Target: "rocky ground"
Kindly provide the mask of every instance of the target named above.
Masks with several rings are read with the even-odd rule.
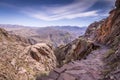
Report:
[[[104,69],[104,65],[105,65],[103,61],[103,57],[105,56],[104,54],[108,52],[106,51],[110,50],[104,47],[101,48],[96,50],[95,50],[90,53],[90,55],[88,55],[86,59],[79,60],[70,62],[70,63],[64,65],[63,67],[54,69],[49,75],[50,76],[44,77],[44,76],[40,78],[39,79],[39,76],[37,80],[100,80],[102,77],[102,70]]]
[[[35,80],[36,77],[40,75],[46,74],[54,68],[56,67],[56,58],[54,54],[52,46],[46,43],[41,43],[33,45],[28,44],[28,43],[26,39],[22,39],[17,37],[13,35],[8,34],[5,30],[0,28],[0,80]],[[23,41],[24,40],[26,41]]]

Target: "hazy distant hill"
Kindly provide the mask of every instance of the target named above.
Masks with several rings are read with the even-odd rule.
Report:
[[[31,42],[34,44],[40,42],[49,42],[51,43],[55,46],[63,45],[68,43],[70,42],[79,36],[84,34],[84,33],[86,29],[86,27],[82,27],[82,28],[75,26],[61,26],[45,27],[29,27],[18,25],[2,25],[1,23],[0,27],[4,28],[8,31],[10,32],[8,33],[19,35],[23,37],[35,40],[35,42]]]
[[[55,26],[57,27],[53,27],[60,30],[67,31],[75,35],[77,36],[75,37],[81,36],[79,35],[83,35],[86,30],[87,27],[83,27],[73,26]]]

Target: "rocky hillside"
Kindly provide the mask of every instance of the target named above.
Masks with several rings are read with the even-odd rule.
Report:
[[[91,24],[87,30],[86,35],[86,36],[91,37],[89,36],[93,36],[92,39],[93,40],[94,40],[98,43],[108,46],[108,47],[112,49],[105,55],[107,55],[104,60],[105,60],[106,66],[105,65],[106,69],[106,78],[107,76],[106,80],[110,79],[112,76],[113,80],[119,80],[120,76],[118,75],[120,75],[119,71],[120,67],[119,63],[120,61],[119,55],[120,57],[120,0],[116,0],[115,7],[116,5],[116,8],[112,10],[111,10],[109,14],[110,14],[108,18],[101,22],[102,21],[98,22],[97,23],[99,24],[94,23],[92,24],[96,25],[95,28],[96,28],[95,30],[91,30],[93,26]],[[90,32],[90,35],[87,35],[88,32]],[[95,34],[92,34],[93,33]]]
[[[87,55],[89,55],[90,52],[99,48],[99,45],[94,44],[93,42],[87,41],[86,40],[82,38],[79,38],[75,40],[65,46],[61,46],[57,48],[56,47],[55,54],[56,55],[59,65],[59,66],[63,66],[62,65],[72,61],[77,60],[85,59]]]
[[[5,31],[6,30],[0,28],[0,80],[35,80],[35,77],[39,75],[43,75],[48,73],[51,70],[56,67],[56,56],[55,58],[52,46],[46,43],[41,43],[33,45],[31,45],[27,43],[24,42],[24,40],[20,40],[23,38],[19,38],[13,35],[11,35]]]
[[[84,37],[88,40],[95,41],[95,37],[98,35],[96,34],[98,29],[99,29],[105,20],[104,18],[103,20],[96,22],[93,23],[89,25],[85,33]]]
[[[107,75],[106,73],[107,79],[108,79],[112,77],[113,80],[119,80],[120,78],[120,72],[119,74],[120,66],[120,0],[116,0],[115,6],[117,7],[110,12],[110,16],[106,19],[100,28],[101,29],[98,29],[97,37],[95,38],[97,42],[98,42],[105,45],[110,46],[108,47],[112,48],[112,50],[105,59],[106,64],[107,68]]]
[[[68,44],[64,46],[61,46],[56,49],[55,54],[58,60],[58,64],[60,65],[60,68],[57,68],[50,72],[51,73],[47,76],[38,77],[36,80],[76,80],[119,80],[120,78],[120,0],[116,0],[116,2],[115,4],[116,8],[111,11],[110,12],[110,16],[109,14],[108,18],[104,19],[99,22],[95,22],[90,25],[87,30],[85,34],[85,36],[79,38]]]

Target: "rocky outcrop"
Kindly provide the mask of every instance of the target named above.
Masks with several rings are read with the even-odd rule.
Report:
[[[97,35],[96,34],[98,30],[98,28],[99,30],[101,26],[105,20],[105,19],[102,20],[98,22],[95,22],[89,25],[85,33],[84,37],[88,40],[95,41],[95,39]]]
[[[117,0],[116,3],[116,9],[115,9],[110,12],[110,16],[106,19],[98,31],[97,35],[96,40],[97,41],[100,43],[113,47],[115,48],[113,49],[118,49],[118,47],[120,43],[120,9],[119,4],[120,6],[119,0]]]
[[[33,45],[30,45],[21,41],[20,39],[20,41],[16,41],[16,36],[12,35],[12,36],[7,33],[8,32],[3,29],[0,29],[0,36],[1,34],[0,39],[1,39],[0,44],[0,80],[35,80],[35,78],[36,76],[45,75],[51,70],[56,67],[56,58],[54,54],[52,46],[46,43],[41,43]]]
[[[6,40],[13,41],[13,38],[12,40],[11,36],[8,35],[7,31],[1,28],[0,29],[0,41],[5,41]]]
[[[99,45],[97,45],[91,42],[85,40],[81,38],[79,38],[70,43],[65,46],[61,47],[59,47],[55,50],[55,54],[57,58],[59,64],[62,65],[66,63],[70,62],[74,60],[78,60],[86,58],[87,54],[88,56],[90,52],[94,50],[99,48]]]
[[[38,43],[40,44],[33,45],[31,46],[29,51],[32,58],[39,62],[44,64],[46,69],[46,70],[50,70],[54,68],[55,66],[56,68],[56,58],[53,51],[53,47],[51,45],[44,43]]]

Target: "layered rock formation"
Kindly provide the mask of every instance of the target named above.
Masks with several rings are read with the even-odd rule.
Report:
[[[90,52],[99,48],[99,45],[97,45],[92,42],[87,41],[82,38],[79,38],[75,40],[65,46],[61,47],[63,46],[57,48],[55,51],[55,54],[57,58],[59,65],[62,65],[69,62],[76,60],[78,60],[86,58],[87,54],[88,56]]]
[[[105,44],[112,47],[114,46],[115,47],[119,46],[120,42],[119,44],[120,37],[119,33],[120,35],[120,26],[119,28],[120,22],[120,10],[117,6],[117,8],[113,10],[110,12],[110,16],[105,20],[103,24],[100,28],[99,30],[98,28],[97,38],[96,36],[96,41],[100,42],[101,43]]]
[[[95,41],[95,39],[97,35],[97,33],[96,35],[98,28],[99,30],[101,26],[105,20],[105,19],[102,20],[98,22],[95,22],[89,25],[85,33],[84,37],[88,40]]]
[[[49,44],[45,43],[41,43],[33,45],[26,44],[23,40],[18,41],[18,39],[17,37],[12,35],[12,36],[7,33],[4,29],[0,29],[0,36],[1,34],[0,38],[1,42],[0,40],[0,53],[1,51],[0,56],[0,80],[35,80],[35,77],[42,74],[42,75],[46,75],[49,71],[56,67],[56,57],[54,55],[53,49]]]

